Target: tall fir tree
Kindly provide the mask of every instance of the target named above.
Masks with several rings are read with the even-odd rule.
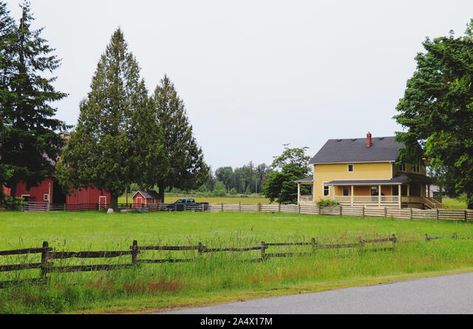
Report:
[[[149,137],[153,138],[159,135],[151,125],[148,137],[145,132],[146,127],[136,127],[136,125],[152,121],[152,114],[147,93],[144,82],[140,77],[140,68],[135,58],[128,48],[121,30],[117,29],[113,34],[105,52],[101,57],[91,83],[91,90],[86,98],[80,105],[80,115],[76,129],[71,134],[70,139],[63,152],[63,156],[57,167],[57,174],[59,179],[68,190],[92,186],[110,192],[111,196],[110,207],[117,209],[118,198],[135,179],[139,173],[140,169],[139,164],[144,155],[137,152],[135,145],[142,145],[141,141],[133,138]],[[145,149],[154,149],[159,153],[159,148],[146,142]]]
[[[56,108],[51,106],[51,102],[58,101],[67,95],[56,90],[52,84],[57,78],[49,76],[60,64],[60,59],[52,53],[55,52],[41,36],[43,29],[33,30],[31,26],[34,19],[29,1],[24,1],[21,5],[22,13],[19,24],[12,36],[4,39],[8,45],[3,55],[2,72],[1,118],[2,128],[1,154],[2,164],[8,167],[10,174],[5,180],[6,185],[10,187],[12,196],[16,196],[16,185],[21,180],[26,182],[31,187],[53,173],[54,163],[64,142],[59,133],[67,128],[65,123],[55,118]],[[2,22],[10,26],[10,20],[3,15]],[[5,6],[1,5],[2,11],[5,12]],[[8,29],[1,32],[8,33]]]
[[[163,144],[164,160],[163,165],[157,183],[160,198],[164,201],[164,194],[166,189],[173,187],[186,190],[198,187],[204,183],[208,175],[209,168],[204,161],[202,150],[198,145],[193,135],[192,127],[188,120],[183,102],[177,94],[173,84],[167,76],[165,75],[155,90],[151,100],[153,104],[158,123],[163,131],[164,145]]]
[[[15,37],[15,24],[14,20],[11,16],[6,4],[4,1],[0,1],[0,204],[2,203],[4,198],[3,187],[5,180],[8,178],[10,171],[7,164],[2,160],[4,137],[9,125],[7,119],[4,114],[4,110],[10,97],[12,92],[9,88],[9,79],[13,70],[12,59],[13,61],[13,48]]]

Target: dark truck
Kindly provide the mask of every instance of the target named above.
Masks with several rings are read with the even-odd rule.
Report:
[[[173,203],[167,205],[167,210],[172,211],[182,211],[186,210],[199,211],[204,211],[208,210],[209,206],[209,202],[196,202],[195,199],[189,198],[182,198],[177,200]]]

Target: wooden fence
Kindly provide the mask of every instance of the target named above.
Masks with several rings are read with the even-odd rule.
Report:
[[[315,205],[278,204],[244,204],[240,203],[230,204],[209,204],[205,203],[193,206],[178,205],[162,203],[162,204],[151,205],[140,207],[135,207],[131,204],[119,204],[119,208],[123,211],[140,211],[144,212],[153,211],[183,211],[202,212],[206,211],[215,212],[259,212],[272,213],[276,212],[341,216],[372,217],[397,218],[400,219],[431,219],[461,221],[473,221],[473,210],[439,209],[427,209],[405,208],[400,209],[391,207],[342,206],[323,207],[321,208]],[[105,210],[104,205],[94,204],[56,205],[46,206],[46,203],[31,203],[23,209],[29,211],[71,211],[94,210]]]
[[[208,210],[212,212],[269,212],[273,213],[277,212],[288,213],[313,214],[323,215],[340,216],[373,217],[395,218],[402,219],[429,219],[458,221],[473,221],[473,210],[437,209],[425,209],[405,208],[401,209],[389,207],[339,206],[324,207],[320,208],[315,205],[273,204],[225,204],[210,204]]]
[[[179,263],[195,261],[196,257],[188,258],[180,258],[142,259],[138,257],[142,251],[195,251],[198,257],[208,253],[231,252],[244,252],[259,251],[259,257],[250,259],[250,261],[263,261],[275,257],[286,257],[310,255],[316,250],[327,249],[360,248],[370,251],[383,251],[394,250],[398,238],[394,235],[385,238],[361,239],[353,243],[321,244],[314,238],[305,242],[262,242],[257,245],[246,247],[238,247],[210,248],[200,242],[196,245],[178,246],[154,246],[150,245],[140,246],[135,239],[128,250],[120,251],[56,251],[49,245],[47,241],[43,242],[42,247],[0,251],[0,256],[35,254],[41,254],[40,262],[5,265],[0,265],[0,272],[6,272],[33,269],[40,269],[39,278],[4,281],[0,281],[0,288],[8,287],[23,284],[47,283],[48,273],[56,273],[100,271],[108,271],[135,267],[142,264]],[[52,260],[57,260],[73,258],[114,258],[123,256],[129,256],[131,261],[121,264],[64,265],[56,265]],[[311,250],[303,252],[268,252],[269,248],[277,248],[284,246],[289,247],[302,246],[308,246]],[[371,245],[391,243],[391,247],[379,247],[375,248]]]

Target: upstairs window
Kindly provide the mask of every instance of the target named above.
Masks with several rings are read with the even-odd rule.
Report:
[[[406,171],[406,167],[405,164],[400,164],[398,167],[400,171]]]
[[[347,167],[347,171],[349,172],[353,172],[354,170],[354,165],[352,164],[348,164]]]

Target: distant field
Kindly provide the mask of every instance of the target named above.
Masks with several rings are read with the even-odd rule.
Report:
[[[193,245],[200,241],[210,247],[250,246],[265,242],[309,241],[312,237],[321,243],[349,242],[358,241],[359,237],[387,236],[394,233],[400,238],[396,251],[363,252],[357,249],[321,250],[310,256],[270,259],[264,262],[252,263],[247,260],[259,256],[259,251],[244,253],[219,253],[202,255],[192,263],[143,265],[136,269],[107,272],[96,272],[52,274],[49,288],[28,286],[17,289],[0,289],[0,313],[39,313],[104,311],[119,310],[131,311],[221,302],[283,294],[314,291],[397,280],[453,271],[471,270],[473,262],[473,240],[458,240],[446,239],[423,242],[423,234],[450,235],[455,232],[461,237],[473,237],[472,223],[440,222],[429,220],[398,220],[374,218],[323,216],[279,213],[241,213],[161,212],[129,214],[121,213],[75,212],[39,213],[0,212],[0,250],[38,246],[45,240],[58,250],[128,250],[132,240],[138,240],[139,245],[152,244]],[[139,256],[163,258],[181,256],[196,257],[194,251],[187,252],[161,251]],[[38,276],[38,270],[26,270],[12,276],[11,272],[0,273],[0,280],[16,279],[22,276]],[[105,262],[100,259],[72,260],[55,260],[56,265],[97,263]],[[129,255],[106,261],[129,262]],[[8,265],[19,262],[18,255],[8,259]],[[406,244],[401,243],[412,238],[420,242]],[[284,252],[284,248],[273,247],[272,252]],[[6,261],[4,256],[0,262]]]
[[[452,209],[466,209],[467,207],[466,201],[460,198],[443,198],[442,200],[442,204],[443,204],[445,208]]]
[[[194,198],[198,202],[207,202],[212,204],[223,203],[237,203],[241,202],[243,204],[258,204],[256,203],[269,204],[269,199],[262,197],[211,197],[189,196],[169,196],[165,195],[165,203],[172,203],[181,198]],[[119,199],[119,203],[126,203],[126,197],[122,195]],[[129,196],[129,203],[133,202],[132,201],[131,196]]]

